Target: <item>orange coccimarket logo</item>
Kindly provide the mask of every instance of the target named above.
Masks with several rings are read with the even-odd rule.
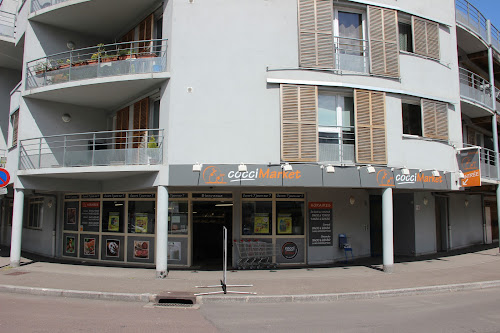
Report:
[[[385,169],[381,169],[377,174],[377,182],[379,186],[386,187],[393,187],[395,186],[394,182],[394,178],[391,172]]]
[[[214,166],[210,166],[206,167],[203,173],[203,179],[206,184],[225,184],[227,183],[224,179],[225,174],[221,173],[220,169]]]

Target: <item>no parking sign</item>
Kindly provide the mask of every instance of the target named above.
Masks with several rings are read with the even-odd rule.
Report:
[[[0,188],[2,188],[8,185],[10,180],[10,175],[8,171],[6,169],[0,168]]]

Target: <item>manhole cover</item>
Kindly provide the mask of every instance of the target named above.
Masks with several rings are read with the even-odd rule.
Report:
[[[14,272],[5,274],[6,275],[12,276],[16,276],[30,273],[28,272]]]

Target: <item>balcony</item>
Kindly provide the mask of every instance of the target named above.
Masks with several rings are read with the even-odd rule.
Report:
[[[9,38],[14,38],[14,34],[15,26],[16,15],[12,13],[7,12],[0,10],[0,36],[11,37]]]
[[[39,10],[55,5],[61,3],[68,1],[69,0],[33,0],[31,1],[31,5],[30,12],[32,13]]]
[[[355,140],[354,127],[350,126],[343,127],[339,126],[328,126],[330,127],[321,126],[319,134],[319,162],[328,162],[334,164],[355,164]]]
[[[487,21],[485,17],[471,4],[465,0],[455,0],[456,16],[456,21],[460,24],[472,31],[482,38],[484,42],[488,41]]]
[[[124,166],[159,165],[163,164],[163,141],[164,137],[162,129],[142,129],[134,130],[91,132],[49,136],[20,140],[19,145],[19,170],[33,170],[51,168],[62,168],[108,166]]]
[[[369,53],[369,44],[367,40],[358,39],[343,37],[334,36],[335,55],[335,68],[341,70],[360,73],[369,73],[369,66],[370,62]]]
[[[463,68],[459,68],[460,94],[461,98],[471,101],[471,102],[479,104],[491,110],[493,106],[492,96],[491,85],[488,81],[474,73],[467,70]]]
[[[496,162],[497,161],[495,157],[498,155],[492,150],[483,147],[479,147],[480,149],[480,160],[481,178],[493,180],[498,180],[499,178]],[[464,147],[477,147],[472,145],[464,144]]]

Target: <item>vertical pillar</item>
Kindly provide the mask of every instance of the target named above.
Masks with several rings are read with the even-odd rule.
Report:
[[[382,223],[383,245],[383,266],[384,272],[388,273],[392,273],[394,270],[394,259],[393,236],[393,197],[392,188],[387,188],[383,190],[382,199]]]
[[[499,255],[500,253],[500,213],[498,213],[498,211],[500,208],[500,185],[497,185],[496,192],[497,211],[497,213],[499,217],[498,223],[499,227],[498,229],[499,249]]]
[[[21,253],[21,248],[22,232],[23,222],[24,200],[24,189],[15,189],[13,208],[12,227],[11,245],[10,258],[10,267],[19,267],[20,263]]]
[[[166,278],[168,273],[167,266],[168,222],[168,191],[166,186],[158,186],[157,193],[157,226],[156,249],[156,278],[161,279]]]

